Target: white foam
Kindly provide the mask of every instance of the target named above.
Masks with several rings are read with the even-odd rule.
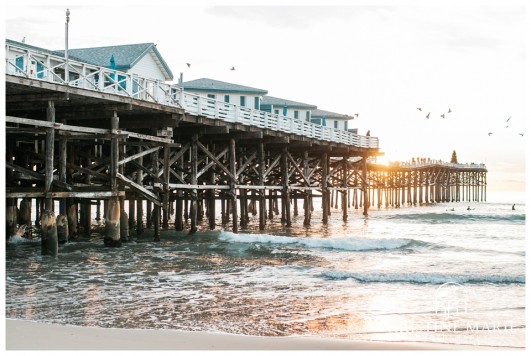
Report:
[[[329,238],[302,238],[283,236],[279,236],[263,234],[236,234],[229,232],[222,231],[219,236],[219,240],[236,243],[263,244],[290,245],[302,246],[308,248],[312,248],[333,249],[351,251],[387,250],[399,249],[409,244],[413,241],[409,239],[363,239]]]
[[[495,284],[516,283],[525,283],[525,276],[498,276],[494,275],[490,276],[484,275],[450,275],[430,273],[359,273],[336,270],[330,270],[322,274],[325,278],[341,280],[352,279],[362,282],[372,282],[391,283],[393,282],[429,284],[441,284],[453,282],[456,283],[491,283]]]

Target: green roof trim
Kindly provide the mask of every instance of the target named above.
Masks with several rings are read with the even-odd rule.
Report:
[[[317,109],[317,106],[291,100],[285,99],[269,96],[265,96],[262,101],[260,105],[271,105],[275,107],[282,107],[286,106],[290,108],[298,108],[312,110]]]
[[[268,93],[267,90],[250,87],[211,79],[209,78],[199,78],[201,79],[192,80],[177,84],[182,87],[186,90],[193,91],[217,92],[224,93],[234,93],[251,94],[255,94],[264,95]]]
[[[322,118],[323,115],[327,118],[334,119],[341,119],[350,120],[354,118],[355,117],[344,114],[341,114],[329,111],[318,109],[312,111],[311,116],[313,118]]]

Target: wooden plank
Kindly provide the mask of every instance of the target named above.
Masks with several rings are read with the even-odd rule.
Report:
[[[237,183],[237,173],[234,174],[217,159],[201,142],[197,141],[197,144],[200,149],[211,159],[215,162],[217,166],[221,168],[231,179],[234,183]]]
[[[166,143],[173,143],[172,139],[143,134],[122,130],[116,130],[115,132],[111,132],[111,130],[107,129],[92,128],[79,126],[69,125],[48,121],[29,119],[10,116],[6,116],[4,121],[12,123],[30,125],[42,127],[58,129],[64,131],[81,132],[85,133],[104,134],[112,134],[113,136],[117,135],[131,137],[157,142]]]
[[[249,164],[256,158],[257,154],[255,151],[251,156],[247,158],[245,162],[244,162],[238,170],[237,172],[237,176],[240,176]]]
[[[198,173],[198,177],[202,176],[203,174],[207,172],[209,168],[213,166],[215,163],[213,160],[210,162],[201,169]],[[218,160],[228,152],[228,148],[226,148],[222,150],[216,157]]]
[[[53,199],[72,198],[95,199],[101,198],[102,199],[108,198],[116,196],[125,196],[125,191],[111,192],[113,191],[89,192],[50,192],[46,194],[42,191],[39,192],[35,191],[33,192],[6,192],[5,195],[6,198],[44,198]]]
[[[117,172],[116,177],[119,179],[127,186],[128,186],[155,204],[160,206],[162,204],[161,203],[156,195],[142,186],[134,182],[128,178]]]
[[[152,148],[142,152],[135,154],[124,159],[118,162],[118,165],[122,165],[129,162],[134,160],[138,158],[154,152],[160,149],[161,148],[160,146],[158,147]]]

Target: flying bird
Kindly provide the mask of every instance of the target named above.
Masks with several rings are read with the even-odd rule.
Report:
[[[523,137],[524,135],[524,133],[519,133],[519,135]]]
[[[445,118],[445,114],[444,113],[440,116],[444,119]]]
[[[186,63],[186,64],[188,67],[189,69],[191,65],[190,63]]]
[[[449,108],[448,113],[451,113],[451,108]]]
[[[417,110],[422,111],[422,108],[420,107],[418,107]]]
[[[233,71],[235,70],[235,67],[233,66],[229,69]]]
[[[510,120],[512,116],[510,117],[506,120],[506,122],[510,122],[508,121]]]
[[[494,133],[491,132],[489,132],[488,135],[490,136]]]
[[[353,115],[357,117],[360,115],[357,113],[355,114]]]
[[[428,120],[431,112],[427,114],[426,117]]]

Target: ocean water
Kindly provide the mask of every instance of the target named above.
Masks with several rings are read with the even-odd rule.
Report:
[[[133,242],[118,248],[106,248],[99,234],[60,246],[58,259],[40,255],[40,240],[10,239],[6,247],[6,317],[52,323],[109,328],[166,329],[223,332],[248,335],[279,336],[299,335],[343,338],[357,340],[424,342],[525,348],[525,206],[521,197],[500,196],[484,203],[447,203],[424,206],[369,210],[368,218],[352,207],[347,223],[342,222],[341,211],[333,210],[328,226],[322,225],[319,207],[314,211],[310,228],[302,227],[303,216],[294,216],[292,228],[283,227],[278,216],[268,223],[266,233],[257,232],[257,217],[252,217],[250,227],[237,235],[223,230],[208,231],[204,225],[194,236],[185,232],[161,231],[161,242],[152,242],[153,231],[147,230]],[[516,210],[511,210],[511,205],[516,202]]]

